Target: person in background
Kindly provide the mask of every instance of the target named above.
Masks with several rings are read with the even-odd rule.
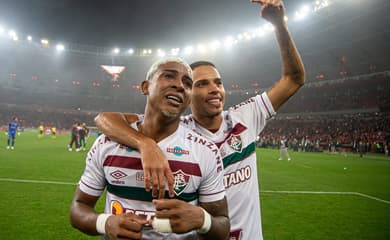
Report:
[[[71,132],[71,140],[68,146],[68,150],[72,152],[73,144],[75,145],[75,149],[77,152],[80,151],[79,146],[79,139],[78,141],[79,136],[78,129],[79,123],[75,123],[72,125]]]
[[[283,160],[283,158],[287,158],[288,161],[291,161],[291,159],[288,153],[288,147],[287,142],[288,142],[285,136],[282,136],[280,140],[280,151],[279,160]]]
[[[86,149],[86,139],[89,133],[89,129],[87,128],[86,123],[82,123],[81,126],[78,126],[79,142],[79,149],[85,151]]]
[[[44,127],[42,122],[38,127],[38,138],[43,138],[44,134]]]
[[[8,123],[8,132],[7,149],[14,149],[15,140],[17,131],[19,126],[18,122],[18,118],[17,117],[13,117],[12,121]]]

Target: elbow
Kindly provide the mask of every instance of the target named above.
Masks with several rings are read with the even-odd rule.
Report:
[[[99,128],[106,117],[106,114],[103,112],[99,113],[94,119],[95,125]]]
[[[297,71],[292,74],[291,73],[288,77],[289,81],[293,83],[298,89],[304,86],[306,78],[306,74],[304,69]]]

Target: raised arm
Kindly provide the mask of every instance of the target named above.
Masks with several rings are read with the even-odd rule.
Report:
[[[145,136],[132,128],[128,125],[138,120],[138,116],[135,114],[126,114],[115,112],[101,112],[95,119],[95,123],[99,130],[100,131],[113,140],[120,143],[136,149],[140,151],[142,164],[143,166],[145,188],[148,192],[152,183],[152,195],[155,197],[163,198],[165,194],[165,182],[167,182],[169,190],[169,194],[172,198],[174,194],[173,188],[174,178],[168,163],[168,161],[154,140]]]
[[[268,95],[273,106],[276,111],[293,95],[298,91],[300,87],[304,85],[305,77],[305,70],[300,55],[288,30],[284,19],[285,13],[283,4],[281,0],[251,0],[251,2],[259,3],[262,5],[261,12],[262,17],[272,24],[274,26],[277,39],[281,52],[282,72],[281,79],[268,91]]]

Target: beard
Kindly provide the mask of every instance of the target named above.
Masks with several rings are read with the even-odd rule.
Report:
[[[161,109],[162,114],[166,117],[172,118],[175,117],[179,117],[181,113],[176,111],[172,112],[174,111],[162,110]]]

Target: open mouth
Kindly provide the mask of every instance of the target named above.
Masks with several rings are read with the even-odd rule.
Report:
[[[170,95],[169,94],[166,98],[174,101],[178,103],[183,103],[183,99],[177,96]]]
[[[210,99],[206,101],[208,103],[216,107],[220,107],[222,103],[222,102],[220,98],[212,98],[214,99]]]

